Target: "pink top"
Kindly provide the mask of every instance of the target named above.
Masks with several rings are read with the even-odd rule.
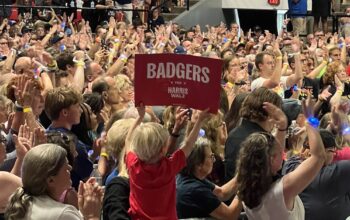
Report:
[[[334,155],[333,162],[343,160],[349,160],[350,158],[350,147],[346,146],[348,147],[344,147],[341,149],[336,151],[336,154]]]
[[[181,149],[174,152],[170,158],[165,157],[155,164],[148,164],[138,159],[137,155],[133,151],[126,154],[126,165],[129,173],[130,181],[130,195],[129,199],[130,203],[129,215],[133,220],[137,219],[142,220],[177,220],[176,205],[176,187],[175,176],[180,170],[186,166],[186,158],[184,153]]]

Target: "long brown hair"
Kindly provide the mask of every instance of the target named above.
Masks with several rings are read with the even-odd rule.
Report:
[[[246,206],[252,209],[256,207],[261,203],[262,199],[265,194],[270,188],[273,182],[273,178],[271,170],[270,158],[273,154],[275,148],[276,142],[274,138],[271,134],[267,133],[252,133],[241,145],[241,149],[239,154],[239,158],[237,162],[237,169],[238,197],[244,202]]]
[[[323,77],[323,84],[326,85],[333,85],[334,83],[334,77],[338,71],[340,66],[343,65],[340,61],[335,61],[331,63],[327,66],[326,72]]]

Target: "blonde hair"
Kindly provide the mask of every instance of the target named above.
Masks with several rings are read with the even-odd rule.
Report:
[[[134,132],[131,144],[132,149],[141,161],[147,162],[151,162],[157,159],[162,149],[165,145],[169,135],[169,132],[161,125],[157,123],[152,122],[148,122],[141,125],[136,128]]]
[[[118,75],[114,77],[118,91],[121,92],[123,88],[128,85],[132,85],[131,81],[130,81],[129,77],[126,77],[128,76],[122,74],[118,74]]]
[[[122,119],[115,122],[110,129],[107,134],[107,140],[108,144],[107,151],[113,156],[118,159],[118,167],[119,175],[126,176],[127,178],[127,174],[126,167],[124,162],[124,158],[125,150],[124,152],[125,144],[125,140],[128,132],[130,128],[135,120],[133,119]]]

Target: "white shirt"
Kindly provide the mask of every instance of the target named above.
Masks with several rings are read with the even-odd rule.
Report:
[[[305,212],[303,204],[299,196],[295,197],[293,210],[289,211],[285,205],[283,191],[283,177],[274,183],[270,189],[264,196],[260,205],[252,209],[250,209],[243,204],[245,210],[249,220],[304,220],[305,216]]]
[[[61,203],[54,200],[48,196],[36,196],[38,197],[33,197],[33,201],[31,203],[29,207],[26,215],[24,219],[27,220],[80,220],[84,220],[84,218],[81,214],[74,206]]]
[[[280,80],[280,84],[271,90],[275,92],[282,98],[284,98],[284,91],[290,89],[287,86],[287,80],[288,76],[282,76]],[[252,81],[251,86],[251,91],[253,91],[258,88],[263,87],[263,83],[268,79],[261,77],[258,78]]]

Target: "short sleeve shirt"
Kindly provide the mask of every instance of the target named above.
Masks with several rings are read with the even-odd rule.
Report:
[[[287,87],[287,76],[282,76],[280,80],[280,84],[271,90],[275,92],[282,98],[284,98],[284,91],[290,88]],[[251,90],[253,91],[258,88],[262,87],[264,82],[268,79],[260,77],[259,77],[252,82],[251,86]]]
[[[177,177],[177,186],[176,184],[177,193],[176,206],[179,219],[192,218],[203,218],[210,217],[210,213],[212,212],[220,206],[221,202],[213,193],[215,185],[206,179],[200,180],[192,176],[187,176],[180,173]]]
[[[176,190],[175,177],[178,172],[186,166],[186,158],[184,152],[180,149],[172,154],[170,158],[164,157],[158,163],[152,164],[146,163],[140,160],[134,152],[127,153],[126,158],[126,165],[129,173],[130,189],[130,205],[129,214],[132,219],[140,219],[144,220],[151,219],[166,219],[168,220],[177,219],[176,210]]]

